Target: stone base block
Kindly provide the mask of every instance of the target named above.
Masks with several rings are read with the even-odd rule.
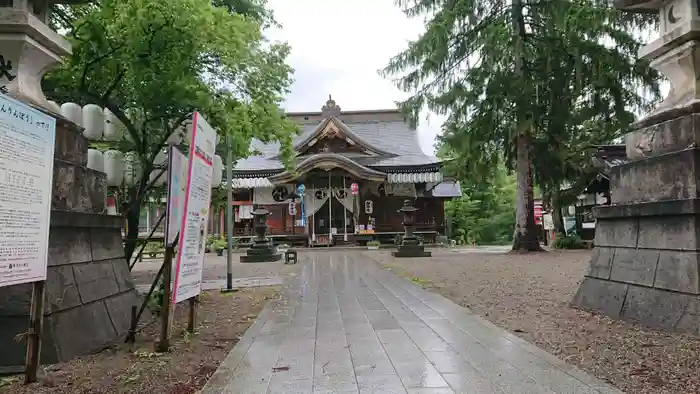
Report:
[[[432,257],[431,252],[425,251],[423,247],[405,247],[399,246],[398,250],[392,252],[392,256],[398,258],[419,257]]]
[[[572,301],[572,306],[584,310],[599,312],[609,317],[643,325],[652,328],[670,331],[687,332],[700,335],[700,296],[670,291],[651,287],[611,281],[592,277],[585,277]]]
[[[106,174],[86,167],[59,160],[54,160],[53,178],[52,209],[57,210],[76,212],[96,213],[100,214],[105,212],[105,203],[107,192],[107,185]]]
[[[72,212],[52,211],[49,241],[49,256],[46,286],[45,320],[41,360],[45,364],[67,361],[74,357],[97,351],[123,340],[129,328],[132,306],[141,304],[142,299],[135,289],[127,263],[124,258],[119,217]],[[26,346],[24,342],[15,342],[15,336],[27,331],[31,284],[0,287],[0,366],[15,366],[24,364]],[[149,320],[148,311],[142,319]]]
[[[281,254],[269,254],[245,255],[240,257],[240,263],[253,263],[270,262],[274,262],[279,261],[283,258]]]

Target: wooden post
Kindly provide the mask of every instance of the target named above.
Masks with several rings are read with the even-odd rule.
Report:
[[[169,351],[169,345],[171,321],[171,301],[172,297],[171,293],[172,271],[172,262],[174,251],[174,246],[170,245],[166,247],[165,251],[163,275],[163,295],[161,305],[161,327],[160,340],[157,345],[157,352],[165,352]]]
[[[135,338],[138,324],[138,306],[133,305],[131,309],[131,316],[130,327],[127,335],[126,342],[132,344],[135,342]]]
[[[196,296],[189,299],[189,304],[188,323],[187,330],[190,334],[195,332],[196,325],[197,309],[199,301],[199,296]]]
[[[29,327],[27,335],[27,348],[25,370],[25,384],[36,382],[37,380],[38,369],[40,364],[41,342],[41,338],[43,331],[43,323],[45,291],[45,281],[38,281],[33,283],[33,288],[30,309],[30,318]]]

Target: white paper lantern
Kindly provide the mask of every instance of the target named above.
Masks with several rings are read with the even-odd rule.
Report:
[[[212,188],[220,186],[222,182],[223,162],[222,158],[216,154],[214,157],[213,165]]]
[[[61,108],[55,101],[49,100],[48,102],[51,110],[56,113],[61,114]]]
[[[136,152],[128,152],[124,154],[124,183],[130,186],[136,185],[140,181],[141,177],[141,164],[139,160],[138,156]]]
[[[108,141],[120,141],[123,137],[125,128],[121,121],[108,109],[106,107],[104,110],[104,139]]]
[[[98,171],[103,172],[105,171],[104,166],[104,158],[103,153],[96,149],[88,149],[87,160],[87,167],[94,170]]]
[[[101,140],[104,130],[104,113],[102,108],[94,104],[87,104],[82,109],[82,125],[85,129],[82,134],[89,140]]]
[[[104,153],[104,166],[107,177],[107,182],[108,186],[117,186],[121,185],[124,179],[125,165],[123,153],[117,150],[109,150]]]
[[[60,106],[60,114],[67,119],[77,125],[82,126],[82,109],[77,103],[65,103]]]

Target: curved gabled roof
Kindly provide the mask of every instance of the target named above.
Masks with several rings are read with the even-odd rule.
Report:
[[[299,152],[305,148],[316,138],[322,137],[323,133],[331,123],[341,130],[345,135],[363,148],[372,152],[378,155],[387,156],[397,156],[367,141],[362,137],[356,133],[338,118],[334,116],[326,117],[321,123],[319,123],[311,133],[307,133],[307,135],[294,144],[294,151]]]
[[[357,177],[363,179],[380,182],[386,180],[387,175],[385,173],[368,168],[357,163],[351,159],[339,154],[331,153],[324,153],[314,155],[300,162],[293,172],[286,171],[267,178],[274,184],[287,183],[295,180],[302,175],[314,169],[320,169],[329,170],[333,168],[340,168]]]
[[[365,159],[361,158],[353,158],[362,164],[373,167],[414,166],[421,166],[440,163],[442,161],[434,156],[426,155],[420,147],[416,130],[403,121],[399,120],[368,120],[343,122],[343,113],[338,117],[334,116],[339,128],[364,146],[370,146],[374,152],[388,152],[374,156],[369,156]],[[236,165],[235,171],[280,171],[285,168],[278,158],[279,152],[279,142],[264,143],[255,139],[251,143],[251,149],[259,152],[260,154],[239,160]],[[293,146],[297,148],[311,141],[318,131],[323,129],[322,124],[328,124],[330,116],[318,123],[300,123],[301,133],[293,138]]]

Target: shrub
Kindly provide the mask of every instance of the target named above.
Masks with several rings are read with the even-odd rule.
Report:
[[[559,249],[584,249],[585,247],[584,243],[581,237],[577,235],[566,236],[562,234],[557,234],[557,235],[553,244],[554,248]]]
[[[161,311],[161,307],[163,299],[164,293],[162,278],[154,289],[149,298],[147,303],[147,307],[153,315],[159,316]]]
[[[217,251],[226,249],[228,247],[228,243],[226,239],[222,238],[219,238],[214,241],[211,246],[213,249]]]

